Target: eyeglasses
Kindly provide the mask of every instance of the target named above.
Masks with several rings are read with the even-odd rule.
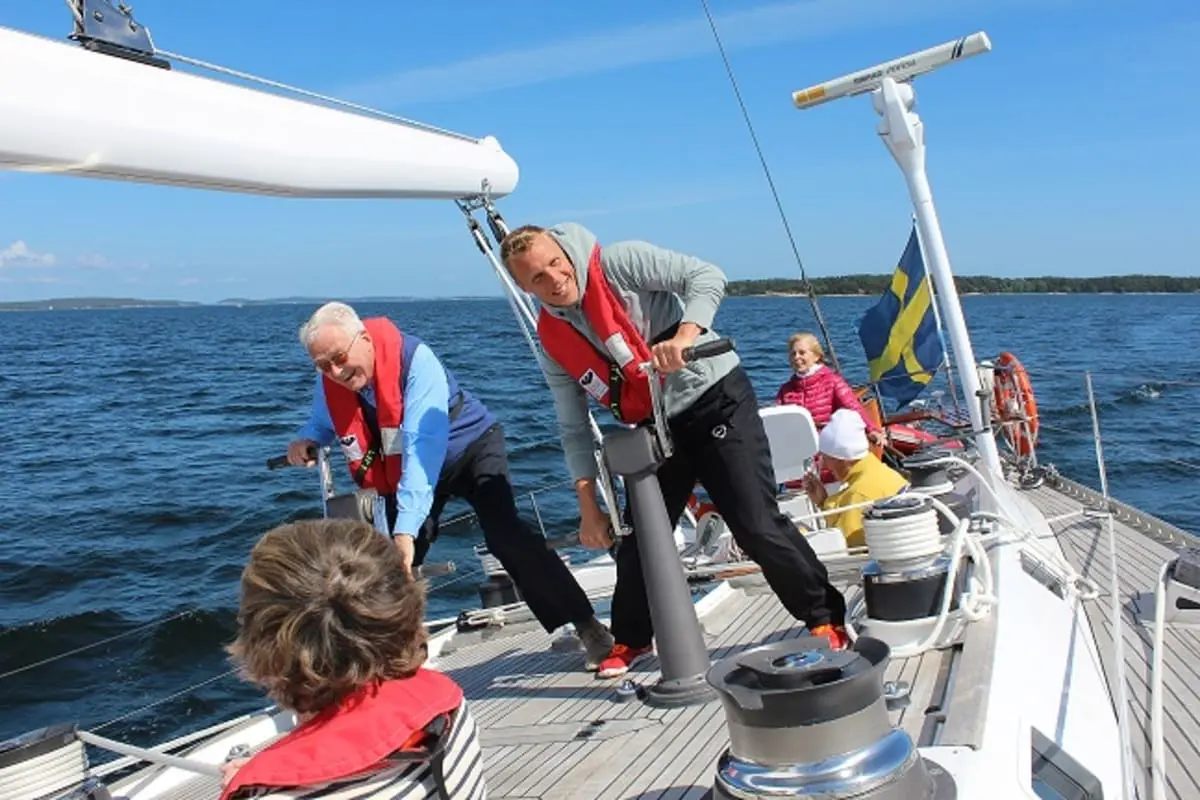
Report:
[[[321,358],[313,359],[313,363],[319,372],[328,372],[331,368],[344,366],[348,360],[350,351],[359,338],[363,335],[363,331],[359,331],[352,339],[345,349],[330,356]]]

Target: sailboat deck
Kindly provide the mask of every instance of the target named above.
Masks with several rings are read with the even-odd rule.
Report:
[[[614,690],[619,681],[601,680],[581,671],[581,652],[557,649],[551,637],[530,622],[493,630],[455,635],[433,663],[461,683],[479,725],[490,798],[521,798],[656,800],[706,797],[713,783],[716,761],[728,741],[720,701],[675,709],[655,709],[636,699],[621,703]],[[885,679],[909,690],[890,712],[892,723],[904,728],[917,744],[978,746],[986,710],[978,705],[991,674],[992,624],[987,620],[969,627],[965,642],[948,649],[890,662]],[[1133,754],[1139,797],[1148,800],[1149,669],[1154,585],[1160,566],[1194,538],[1145,516],[1145,524],[1116,522]],[[1097,495],[1068,481],[1024,493],[1050,521],[1069,561],[1103,590],[1101,596],[1084,607],[1097,639],[1110,686],[1114,686],[1112,630],[1108,617],[1109,556],[1104,521],[1072,513],[1096,504]],[[1200,797],[1200,649],[1196,630],[1168,628],[1164,708],[1168,796],[1182,800]],[[713,590],[722,596],[703,600],[702,625],[713,661],[743,649],[800,635],[802,630],[757,577],[741,577]],[[171,800],[216,797],[215,779],[197,778],[171,793]],[[647,685],[657,678],[658,661],[649,658],[627,674],[634,681]],[[850,578],[854,569],[831,570],[831,579]]]
[[[635,699],[623,704],[616,699],[615,680],[601,680],[580,670],[580,651],[563,653],[550,650],[550,636],[538,630],[497,638],[438,659],[438,666],[462,684],[480,727],[491,798],[700,798],[711,788],[718,756],[727,743],[723,711],[719,701],[676,709],[655,709]],[[715,614],[706,619],[706,637],[714,660],[748,647],[798,636],[803,631],[770,592],[733,590]],[[887,679],[903,681],[912,686],[908,707],[892,711],[893,724],[901,724],[917,739],[925,723],[925,710],[938,687],[943,653],[932,653],[911,659],[892,662]],[[626,677],[647,685],[657,679],[657,659],[638,664]]]
[[[1149,799],[1149,766],[1150,670],[1155,602],[1154,590],[1162,564],[1173,558],[1180,547],[1197,544],[1193,536],[1152,519],[1150,536],[1121,521],[1115,522],[1120,599],[1123,612],[1123,638],[1134,771],[1140,799]],[[1163,712],[1167,791],[1168,797],[1189,800],[1200,797],[1200,629],[1168,626],[1165,633]],[[1110,691],[1116,699],[1118,686],[1114,665],[1113,627],[1110,616],[1110,555],[1107,526],[1102,519],[1077,516],[1051,524],[1071,566],[1098,585],[1101,597],[1084,605],[1097,641]],[[1045,486],[1027,493],[1048,519],[1079,509],[1082,501],[1091,505],[1099,496],[1065,480],[1058,490]],[[1137,512],[1121,507],[1117,519],[1130,519]]]
[[[601,680],[580,670],[580,652],[554,652],[548,635],[539,630],[500,632],[489,641],[473,643],[456,651],[444,651],[436,665],[461,683],[481,729],[490,798],[700,798],[711,789],[717,758],[728,743],[720,701],[676,709],[654,709],[637,700],[619,703],[615,690],[618,680]],[[902,689],[890,713],[892,724],[902,726],[917,743],[976,745],[981,721],[974,688],[987,681],[985,664],[990,664],[991,626],[986,622],[974,627],[962,646],[890,662],[884,678]],[[740,588],[718,589],[728,593],[701,618],[712,660],[755,646],[801,635],[803,630],[757,578],[742,578]],[[658,678],[658,660],[648,659],[625,676],[645,686]]]
[[[463,684],[483,730],[490,795],[499,798],[700,798],[711,786],[717,758],[727,742],[720,703],[673,710],[652,709],[637,701],[616,702],[613,681],[601,681],[578,671],[579,653],[552,653],[548,636],[539,630],[507,635],[443,656],[439,665]],[[889,666],[886,679],[909,685],[908,704],[891,712],[893,724],[902,725],[918,744],[974,745],[983,716],[968,688],[985,681],[991,641],[989,626],[985,623],[973,627],[965,645],[911,659],[896,659]],[[1125,658],[1129,689],[1132,746],[1139,797],[1148,798],[1149,730],[1149,671],[1154,585],[1159,567],[1192,539],[1185,533],[1158,524],[1154,538],[1121,521],[1116,524],[1120,584],[1125,612]],[[1200,797],[1200,644],[1195,630],[1167,629],[1164,724],[1167,747],[1168,796],[1181,799]],[[704,626],[713,660],[755,645],[797,636],[801,630],[773,596],[749,580],[706,617]],[[1085,606],[1105,662],[1106,679],[1114,686],[1112,627],[1108,618],[1109,556],[1104,522],[1078,515],[1052,524],[1069,562],[1101,588],[1102,595]],[[1050,520],[1094,502],[1094,496],[1067,493],[1071,485],[1060,490],[1045,486],[1026,494]],[[656,679],[657,661],[646,661],[627,676],[646,684]]]

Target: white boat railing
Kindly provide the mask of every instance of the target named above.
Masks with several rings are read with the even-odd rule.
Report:
[[[1115,528],[1112,513],[1107,511],[1109,496],[1106,465],[1104,459],[1099,418],[1096,406],[1091,375],[1089,371],[1085,375],[1088,403],[1092,419],[1093,437],[1102,493],[1105,501],[1108,542],[1110,553],[1110,621],[1114,646],[1113,667],[1117,682],[1115,703],[1118,716],[1118,729],[1121,745],[1121,770],[1125,795],[1130,800],[1136,797],[1134,783],[1130,737],[1129,706],[1124,648],[1124,630],[1119,583],[1119,569]]]

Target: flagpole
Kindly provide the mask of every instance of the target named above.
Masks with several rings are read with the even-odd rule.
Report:
[[[936,292],[928,269],[924,269],[924,278],[928,285],[931,297],[931,304],[939,337],[942,344],[943,356],[940,366],[945,369],[950,393],[956,409],[959,407],[959,401],[953,377],[954,371],[953,364],[946,347],[946,338],[944,334]],[[910,216],[924,262],[924,246],[915,214]]]
[[[915,98],[911,84],[900,84],[886,75],[872,94],[875,108],[882,118],[878,132],[904,175],[913,204],[919,233],[929,248],[924,254],[929,275],[937,288],[959,374],[976,444],[987,473],[998,478],[1003,475],[997,444],[988,420],[983,417],[983,396],[972,345],[955,285],[948,255],[938,220],[926,171],[923,123],[912,110]]]
[[[925,166],[926,151],[922,121],[913,111],[915,97],[911,80],[947,64],[992,50],[986,33],[979,32],[952,42],[844,76],[792,93],[793,103],[799,108],[807,108],[840,98],[870,92],[875,112],[883,118],[876,130],[905,177],[921,239],[929,249],[923,255],[932,284],[938,289],[938,298],[961,384],[982,471],[988,483],[1004,478],[998,448],[991,425],[990,412],[985,419],[988,397],[983,393],[972,346],[935,209]],[[993,505],[991,499],[984,497],[985,505]]]

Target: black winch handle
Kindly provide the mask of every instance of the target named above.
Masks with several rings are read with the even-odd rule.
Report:
[[[682,359],[686,364],[697,360],[715,357],[734,350],[736,345],[733,340],[728,338],[722,338],[713,341],[687,347],[682,352]]]
[[[290,466],[287,454],[270,458],[266,460],[266,465],[269,470],[274,470]],[[316,448],[310,448],[306,451],[306,455],[309,460],[316,461],[318,455]]]

